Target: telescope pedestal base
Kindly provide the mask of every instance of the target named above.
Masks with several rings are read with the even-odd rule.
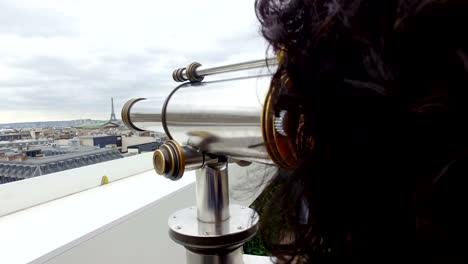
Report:
[[[230,217],[223,221],[212,223],[199,221],[197,217],[197,209],[194,207],[183,209],[171,215],[168,222],[169,226],[169,235],[175,242],[186,247],[187,251],[187,264],[194,264],[210,263],[215,264],[236,264],[243,263],[242,256],[242,245],[248,240],[254,236],[258,229],[258,214],[253,210],[247,207],[238,205],[231,205],[229,209],[230,213]]]
[[[243,252],[242,247],[239,247],[239,248],[231,252],[226,254],[214,255],[207,255],[195,253],[189,250],[186,251],[187,260],[187,264],[242,264],[243,262]]]

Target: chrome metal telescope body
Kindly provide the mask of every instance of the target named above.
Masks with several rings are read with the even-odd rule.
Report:
[[[204,69],[197,62],[173,72],[173,79],[180,82],[189,81],[178,86],[165,98],[153,99],[138,98],[127,101],[122,110],[122,119],[128,127],[140,131],[164,131],[170,139],[154,151],[153,160],[155,171],[169,179],[176,180],[183,176],[185,170],[196,170],[196,194],[197,206],[184,209],[172,214],[168,221],[170,237],[177,243],[186,247],[188,264],[216,263],[225,264],[242,263],[242,244],[254,236],[258,228],[258,213],[247,207],[229,204],[228,165],[231,160],[241,164],[253,162],[282,165],[288,155],[285,140],[286,136],[281,128],[283,115],[278,115],[273,110],[271,100],[275,91],[270,85],[272,75],[266,66],[276,64],[276,59],[268,59]],[[264,68],[262,74],[205,82],[201,82],[205,76],[254,68]]]
[[[136,130],[165,132],[174,143],[160,148],[163,153],[155,151],[154,165],[158,172],[174,180],[181,177],[186,167],[194,169],[206,166],[205,160],[213,160],[207,154],[222,156],[235,161],[256,162],[267,164],[275,164],[286,168],[294,166],[289,150],[286,136],[281,126],[284,118],[284,113],[275,113],[271,102],[276,89],[270,87],[272,72],[270,66],[276,66],[276,59],[267,59],[229,65],[206,69],[201,69],[200,63],[193,63],[186,67],[175,70],[173,74],[174,80],[178,81],[191,80],[176,87],[167,97],[154,99],[138,98],[127,101],[122,110],[122,119],[127,126]],[[238,77],[206,82],[199,82],[208,75],[252,69],[260,69],[258,74],[251,76]],[[189,149],[180,146],[187,146],[191,148],[189,160],[200,162],[186,163],[185,154]],[[165,166],[166,162],[173,165]]]
[[[177,81],[192,80],[176,87],[166,98],[152,99],[138,98],[128,101],[122,109],[122,119],[127,126],[137,130],[164,131],[168,137],[181,145],[189,146],[199,151],[227,157],[231,159],[252,162],[283,165],[286,156],[283,143],[285,136],[275,131],[278,121],[270,103],[271,95],[270,83],[272,74],[269,65],[276,65],[276,59],[268,59],[241,63],[199,70],[200,64],[192,63],[188,67],[175,70],[172,77]],[[208,75],[252,69],[261,68],[263,73],[252,76],[205,82],[198,82]]]
[[[264,146],[262,134],[262,113],[266,95],[269,89],[270,75],[257,76],[220,81],[196,83],[185,83],[176,88],[168,97],[165,102],[148,99],[136,99],[130,102],[125,106],[124,111],[128,112],[128,119],[124,118],[125,123],[138,130],[163,131],[172,139],[183,145],[187,145],[208,153],[225,156],[235,159],[255,162],[272,163]]]

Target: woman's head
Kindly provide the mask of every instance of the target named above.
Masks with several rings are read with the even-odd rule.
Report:
[[[468,119],[468,42],[465,36],[468,19],[468,3],[464,1],[441,1],[393,0],[383,1],[347,0],[256,0],[256,9],[261,25],[261,31],[275,52],[281,53],[278,69],[271,82],[277,91],[273,100],[275,111],[286,113],[285,129],[298,164],[294,171],[281,171],[273,184],[278,184],[271,202],[292,209],[286,210],[285,225],[280,234],[293,234],[293,238],[285,239],[284,235],[275,236],[278,243],[292,242],[292,247],[275,245],[274,250],[281,255],[305,255],[306,260],[321,255],[366,255],[370,249],[376,254],[413,252],[435,247],[441,250],[439,243],[455,236],[445,224],[446,217],[439,219],[439,203],[434,201],[434,193],[446,192],[465,170],[464,163],[468,146],[468,129],[465,123]],[[409,249],[413,246],[421,245],[420,236],[428,236],[425,247]],[[449,179],[450,184],[441,186],[441,179]],[[267,205],[267,212],[275,211]]]

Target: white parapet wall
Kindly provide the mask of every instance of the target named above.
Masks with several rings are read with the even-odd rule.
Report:
[[[185,263],[185,249],[171,240],[168,235],[167,221],[170,214],[178,210],[195,204],[194,172],[186,172],[182,179],[174,182],[157,175],[152,169],[141,172],[126,167],[149,162],[147,155],[140,155],[130,159],[121,159],[120,163],[115,161],[93,165],[61,174],[57,174],[43,180],[50,182],[56,177],[83,177],[83,181],[90,183],[81,191],[73,192],[65,196],[61,193],[54,199],[41,197],[38,192],[46,193],[54,190],[38,189],[34,186],[40,179],[32,181],[22,181],[30,190],[35,192],[32,197],[39,197],[41,202],[28,199],[29,207],[23,202],[18,209],[10,208],[11,213],[0,217],[0,263],[16,264],[29,263],[67,264],[90,263],[111,263],[115,264],[134,263]],[[246,168],[230,166],[231,202],[249,205],[261,190],[260,183],[268,179],[263,176],[271,173],[271,168],[260,166],[254,166]],[[27,195],[17,184],[3,185],[3,196],[19,190],[21,195]],[[270,263],[269,258],[246,256],[246,263]],[[95,182],[104,172],[113,180],[108,184],[100,186]],[[70,188],[62,178],[56,183],[64,183],[66,188]],[[49,186],[39,183],[36,187]],[[56,190],[61,190],[60,186],[56,186]],[[94,172],[96,177],[91,177]]]
[[[185,249],[172,241],[168,235],[167,221],[169,216],[178,208],[182,208],[187,207],[193,204],[194,192],[194,184],[189,184],[156,201],[152,202],[144,207],[133,212],[121,219],[107,225],[90,235],[72,247],[57,251],[36,260],[32,263],[63,264],[102,263],[124,264],[131,263],[147,264],[162,263],[185,263]]]
[[[194,192],[193,177],[188,177],[176,182],[171,182],[157,175],[152,171],[140,174],[32,207],[0,218],[0,247],[3,251],[0,255],[0,263],[14,264],[19,263],[154,263],[155,258],[170,256],[182,261],[184,252],[183,248],[172,242],[167,235],[167,221],[169,214],[177,208],[182,208],[193,204]]]

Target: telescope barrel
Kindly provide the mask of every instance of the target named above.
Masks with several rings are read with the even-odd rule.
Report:
[[[164,152],[155,152],[155,169],[170,179],[178,179],[183,173],[182,167],[193,168],[203,167],[215,160],[217,156],[226,157],[240,164],[246,164],[253,162],[278,165],[284,168],[293,168],[297,165],[297,161],[292,153],[289,138],[284,128],[288,121],[288,111],[278,111],[274,109],[274,99],[277,95],[278,89],[270,88],[272,73],[268,74],[206,82],[201,82],[204,76],[226,72],[259,68],[264,68],[268,65],[275,66],[277,63],[275,58],[265,59],[205,69],[199,63],[192,63],[186,68],[180,68],[173,73],[173,78],[179,81],[191,80],[176,87],[166,98],[147,99],[143,98],[132,99],[125,104],[122,110],[122,121],[130,128],[140,131],[148,131],[164,132],[175,144],[167,144]]]
[[[165,101],[144,99],[133,99],[126,103],[122,112],[122,118],[126,125],[140,131],[147,130],[165,132],[172,139],[183,145],[187,145],[204,152],[226,156],[234,159],[271,164],[264,142],[262,134],[262,121],[263,105],[270,86],[271,75],[259,76],[212,82],[190,83],[183,84],[173,91]]]

